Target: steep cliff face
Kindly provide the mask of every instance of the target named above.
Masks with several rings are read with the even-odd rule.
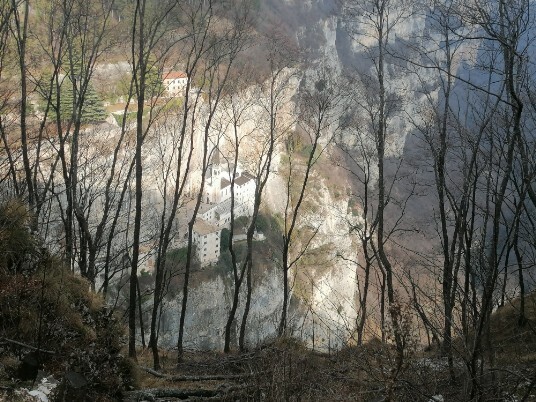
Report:
[[[306,253],[290,274],[292,294],[289,324],[293,333],[312,347],[320,349],[339,347],[354,337],[359,308],[360,287],[359,244],[352,229],[360,225],[359,187],[341,171],[337,185],[329,171],[334,168],[326,157],[315,168],[306,194],[307,204],[300,213],[298,231],[313,228],[318,230]],[[435,50],[442,37],[434,31],[429,12],[413,13],[401,3],[391,2],[392,22],[396,22],[389,33],[385,83],[389,99],[386,150],[386,167],[391,193],[405,210],[386,211],[387,226],[392,227],[402,213],[408,229],[420,226],[420,230],[408,230],[398,241],[397,246],[418,248],[423,255],[439,243],[431,223],[434,214],[433,173],[430,169],[430,156],[423,152],[423,144],[412,133],[424,122],[431,107],[441,101],[441,69],[416,68],[420,61],[418,51],[432,51],[433,62],[442,65],[445,61],[443,52]],[[366,106],[377,100],[377,38],[374,28],[362,13],[346,13],[344,5],[350,2],[331,0],[267,0],[261,4],[263,18],[259,20],[258,30],[278,29],[293,39],[305,55],[306,69],[300,76],[305,78],[327,70],[342,87],[344,95]],[[205,348],[221,348],[225,322],[230,300],[230,278],[220,275],[209,281],[197,283],[192,291],[190,311],[204,311],[187,317],[186,338],[190,345]],[[261,278],[254,286],[254,302],[248,334],[251,345],[275,334],[282,305],[282,274],[276,263],[261,273]],[[264,207],[275,216],[282,216],[286,183],[282,167],[284,156],[281,149],[276,164],[279,174],[272,175],[264,196]],[[354,110],[360,125],[342,130],[337,138],[348,145],[354,144],[357,136],[373,132],[373,126],[364,106],[361,111]],[[476,47],[461,44],[452,67],[460,76],[466,76],[478,59]],[[169,340],[173,339],[177,307],[171,306],[167,325]],[[462,110],[468,100],[457,96],[453,108]],[[370,164],[373,190],[376,164],[373,157]],[[372,289],[370,296],[378,308],[378,289]],[[406,203],[410,193],[422,190],[422,195]],[[225,303],[215,303],[224,295]],[[363,2],[355,1],[355,5],[362,6]],[[371,148],[375,144],[370,136]]]
[[[378,50],[377,33],[374,25],[364,13],[370,7],[367,2],[343,0],[270,0],[262,3],[264,17],[258,29],[270,30],[275,26],[287,33],[290,38],[294,38],[305,58],[307,69],[305,75],[320,69],[327,69],[347,92],[363,92],[368,89],[374,91],[374,82],[377,78],[376,64],[378,59]],[[413,13],[411,8],[401,2],[390,2],[389,21],[392,26],[387,34],[389,50],[385,55],[386,69],[385,83],[388,91],[394,98],[389,113],[387,154],[391,156],[398,156],[402,153],[406,137],[413,127],[410,123],[412,117],[417,116],[426,96],[438,97],[432,90],[440,84],[433,72],[421,71],[416,75],[406,59],[411,53],[410,49],[415,43],[426,48],[426,42],[423,38],[429,34],[430,28],[426,13]],[[361,77],[361,82],[356,81],[356,77]],[[423,91],[424,82],[428,88]]]
[[[324,350],[341,347],[353,338],[357,313],[356,296],[359,291],[357,277],[357,252],[350,228],[358,220],[348,207],[350,201],[343,190],[334,188],[328,180],[318,175],[314,180],[308,194],[310,204],[301,219],[302,225],[311,225],[319,229],[302,263],[296,267],[293,297],[300,303],[297,312],[301,312],[300,325],[304,328],[301,336],[309,346]]]
[[[223,350],[225,327],[232,299],[231,277],[221,274],[208,274],[208,278],[200,281],[195,280],[189,295],[188,310],[185,323],[185,348],[199,350]],[[260,281],[256,281],[253,291],[251,308],[248,323],[247,340],[249,345],[256,345],[267,338],[274,335],[282,304],[281,281],[275,270],[269,270],[264,272]],[[166,306],[166,311],[162,321],[162,345],[169,347],[176,347],[176,339],[177,329],[179,325],[180,295]],[[242,292],[242,302],[238,310],[232,338],[233,345],[237,344],[238,336],[246,293]]]
[[[357,307],[356,303],[358,290],[356,278],[357,270],[355,263],[356,253],[354,241],[349,233],[349,224],[358,220],[348,208],[348,196],[327,183],[320,175],[315,175],[307,194],[308,202],[300,218],[298,231],[314,225],[318,231],[302,260],[291,272],[291,303],[289,313],[289,333],[304,341],[307,345],[318,350],[338,349],[351,340],[354,335]],[[194,279],[190,293],[185,329],[185,347],[195,349],[222,349],[224,331],[232,295],[232,280],[229,274],[214,271],[214,267],[209,267],[201,274],[203,279]],[[270,265],[256,265],[251,308],[247,329],[247,343],[253,346],[275,336],[281,315],[283,294],[282,273],[276,262]],[[162,323],[162,344],[168,347],[174,347],[178,325],[178,314],[181,295],[179,294],[166,305]],[[266,205],[274,215],[281,214],[282,183],[281,177],[274,175],[268,186],[266,197]],[[233,337],[236,341],[245,302],[245,286],[243,286]],[[278,202],[270,202],[276,198]],[[272,250],[276,255],[278,250]]]
[[[358,264],[359,252],[351,228],[360,222],[356,211],[350,207],[351,184],[347,182],[342,169],[338,183],[334,184],[328,173],[333,168],[328,157],[321,159],[315,167],[306,192],[306,203],[300,212],[298,232],[316,228],[317,232],[303,257],[291,272],[291,301],[288,321],[291,333],[315,349],[324,350],[340,347],[354,339],[359,297]],[[263,4],[267,20],[278,17],[278,25],[297,41],[307,60],[307,70],[303,72],[303,77],[312,76],[321,69],[328,69],[336,80],[355,68],[368,71],[373,68],[371,63],[363,58],[362,49],[350,38],[353,28],[349,28],[340,4],[334,1],[295,1],[271,0]],[[194,282],[190,296],[185,335],[186,345],[193,348],[218,349],[223,348],[223,334],[232,295],[231,276],[213,273],[204,280]],[[248,341],[252,346],[275,335],[281,313],[283,293],[282,286],[282,272],[275,262],[260,275],[260,279],[254,284],[252,309],[248,326]],[[280,148],[275,160],[276,172],[270,177],[264,198],[264,208],[275,216],[282,216],[285,205],[284,149]],[[177,325],[180,295],[167,306],[162,328],[163,344],[174,346]],[[402,148],[405,135],[403,121],[394,119],[390,154],[398,154]],[[237,317],[242,315],[245,295],[242,291],[242,301],[239,306]],[[290,122],[297,117],[288,113],[287,118]],[[290,92],[298,90],[300,82],[294,82],[295,89]],[[239,330],[238,320],[235,333]],[[304,246],[298,242],[297,248]]]

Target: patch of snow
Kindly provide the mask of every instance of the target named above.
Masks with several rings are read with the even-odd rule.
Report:
[[[38,385],[36,389],[29,390],[25,387],[15,391],[15,394],[21,396],[23,401],[48,402],[50,401],[49,396],[53,390],[57,387],[58,383],[52,376],[47,377],[43,377]]]
[[[48,402],[49,400],[46,394],[38,390],[33,390],[28,392],[28,395],[35,397],[38,400],[44,402]]]

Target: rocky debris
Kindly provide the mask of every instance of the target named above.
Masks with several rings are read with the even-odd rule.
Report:
[[[5,389],[0,391],[0,400],[16,400],[22,402],[48,402],[53,400],[52,395],[58,384],[58,383],[53,376],[43,376],[35,387],[31,389],[26,388],[14,389]]]
[[[75,371],[67,371],[64,376],[60,389],[60,397],[64,400],[81,401],[86,400],[87,393],[88,381],[83,375]]]

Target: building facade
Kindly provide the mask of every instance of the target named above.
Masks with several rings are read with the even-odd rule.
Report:
[[[168,96],[172,96],[183,95],[186,88],[188,78],[186,73],[178,71],[170,71],[163,74],[162,79],[165,90]]]
[[[193,241],[196,246],[197,251],[197,255],[202,267],[217,262],[220,255],[220,237],[221,229],[214,225],[200,218],[197,218],[193,228]]]
[[[221,154],[217,149],[205,174],[205,183],[202,201],[198,208],[195,223],[193,229],[193,241],[196,246],[196,253],[202,267],[218,262],[220,254],[220,237],[222,228],[230,228],[231,218],[231,192],[234,188],[234,206],[233,210],[235,219],[244,216],[252,216],[256,186],[255,178],[239,166],[236,167],[236,174],[233,187],[230,180],[232,173],[235,170],[233,166],[225,163],[220,163]],[[196,201],[194,197],[185,205],[178,217],[178,224],[179,230],[173,243],[175,247],[183,247],[187,245],[187,228],[195,209]]]

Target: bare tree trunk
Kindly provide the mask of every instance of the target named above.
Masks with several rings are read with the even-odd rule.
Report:
[[[175,219],[179,201],[182,197],[187,180],[188,180],[194,148],[194,140],[193,135],[190,135],[189,149],[187,155],[184,171],[182,170],[183,154],[185,146],[188,119],[191,113],[190,108],[196,109],[199,99],[199,92],[192,103],[190,100],[190,91],[192,84],[192,78],[194,77],[201,54],[201,49],[197,52],[190,52],[186,69],[187,77],[181,123],[179,143],[177,150],[178,154],[178,159],[176,163],[174,190],[171,209],[166,223],[164,224],[166,210],[162,211],[162,218],[158,252],[156,262],[156,271],[152,313],[151,317],[150,338],[149,342],[153,355],[153,364],[155,370],[160,370],[160,364],[158,346],[158,325],[162,310],[163,291],[167,257],[166,256],[170,240],[172,227]]]
[[[387,186],[384,169],[385,159],[385,149],[387,122],[386,109],[385,68],[385,48],[387,41],[387,34],[389,29],[387,16],[387,2],[381,1],[379,5],[376,29],[377,29],[378,43],[377,76],[379,88],[378,120],[376,138],[376,148],[378,163],[378,189],[377,214],[378,228],[376,234],[376,246],[378,254],[378,260],[385,273],[385,281],[387,296],[387,300],[389,304],[389,313],[392,323],[397,354],[396,365],[394,378],[395,380],[402,367],[404,356],[404,346],[403,337],[400,320],[400,307],[395,299],[395,293],[393,279],[393,268],[385,250],[385,219],[384,215],[387,202],[385,190]]]
[[[18,61],[18,65],[21,79],[20,86],[21,101],[20,106],[20,125],[21,145],[25,178],[28,194],[28,200],[30,211],[34,212],[36,204],[34,184],[32,178],[32,169],[29,156],[28,131],[26,116],[28,104],[28,100],[26,54],[26,50],[29,18],[29,0],[24,0],[22,15],[19,9],[19,5],[16,0],[11,0],[12,7],[15,26],[15,39],[17,47]],[[32,226],[33,230],[37,230],[37,221],[33,219]]]
[[[505,157],[501,170],[502,175],[497,177],[496,186],[493,190],[493,204],[490,208],[489,218],[491,225],[489,252],[487,259],[488,269],[486,273],[481,300],[482,312],[476,328],[474,344],[472,350],[472,360],[476,360],[482,347],[482,336],[489,321],[493,305],[493,294],[496,284],[499,270],[501,241],[500,228],[504,203],[514,164],[515,148],[522,136],[521,125],[523,106],[523,102],[518,93],[517,75],[519,59],[517,54],[519,43],[519,29],[523,29],[520,19],[527,10],[512,8],[504,1],[500,1],[497,7],[499,21],[490,21],[487,15],[482,13],[478,15],[480,25],[490,37],[497,41],[500,47],[503,64],[503,81],[507,96],[508,106],[510,110],[511,120],[507,122],[505,142],[506,148],[504,153]],[[480,397],[483,392],[477,382],[477,373],[473,371],[473,388],[471,392],[471,397]],[[517,25],[505,24],[512,18],[517,18]],[[492,354],[491,350],[487,350],[489,354]],[[500,144],[494,144],[497,148]]]
[[[142,348],[145,349],[146,346],[145,341],[144,326],[142,310],[142,300],[140,287],[139,282],[139,278],[137,281],[137,289],[138,307],[138,311],[140,327],[140,332],[142,344]]]
[[[243,353],[246,349],[245,336],[246,332],[248,315],[249,315],[251,305],[252,285],[252,261],[250,260],[248,264],[246,276],[246,301],[240,327],[239,340],[239,350]]]
[[[246,347],[245,338],[247,323],[251,305],[252,287],[252,272],[253,266],[252,243],[256,221],[259,213],[263,191],[268,181],[271,171],[276,144],[280,136],[284,135],[292,125],[284,126],[280,120],[281,109],[285,107],[287,101],[285,93],[291,77],[285,72],[285,68],[296,60],[297,55],[286,40],[279,37],[269,37],[264,38],[268,52],[268,60],[271,72],[267,92],[267,105],[261,102],[268,121],[268,142],[263,146],[256,172],[256,187],[252,218],[247,233],[247,245],[246,300],[240,327],[239,342],[240,351],[244,351]]]
[[[231,99],[232,117],[233,132],[234,136],[233,140],[234,150],[233,170],[230,174],[230,199],[231,203],[230,208],[230,228],[228,249],[231,255],[231,261],[233,272],[233,295],[227,321],[225,328],[224,343],[224,353],[230,352],[231,334],[233,325],[235,324],[235,317],[238,306],[240,293],[240,289],[248,263],[247,257],[238,268],[237,256],[233,246],[233,239],[235,228],[235,181],[237,173],[237,167],[239,159],[240,141],[238,137],[238,127],[240,115],[243,110],[237,111],[233,99]],[[248,250],[250,245],[248,242]]]
[[[178,354],[178,361],[182,361],[183,353],[184,323],[185,323],[188,294],[189,279],[193,258],[193,231],[199,208],[203,198],[205,183],[205,179],[211,153],[209,149],[210,141],[216,145],[219,140],[210,139],[210,134],[215,114],[219,106],[225,91],[228,85],[229,75],[238,55],[245,45],[248,31],[248,6],[234,16],[233,26],[223,38],[206,38],[211,35],[213,11],[213,2],[209,0],[207,4],[200,5],[199,10],[203,11],[203,17],[206,22],[204,29],[200,34],[201,44],[200,48],[207,46],[206,51],[210,53],[210,62],[203,73],[203,87],[206,92],[208,109],[203,128],[203,150],[201,172],[201,180],[192,217],[188,224],[188,242],[179,325],[179,332],[177,344]]]
[[[283,286],[283,302],[281,318],[279,323],[278,332],[279,337],[283,336],[287,328],[287,318],[290,295],[289,288],[289,272],[301,257],[306,253],[309,246],[318,231],[318,227],[313,230],[313,234],[304,241],[300,251],[296,252],[294,257],[290,255],[292,246],[298,225],[298,218],[313,167],[329,144],[333,135],[330,131],[335,127],[334,123],[336,119],[333,115],[335,108],[339,105],[340,97],[337,89],[330,79],[330,71],[323,71],[311,78],[311,83],[305,82],[310,86],[302,92],[301,96],[299,124],[307,136],[311,149],[306,158],[304,176],[297,181],[299,190],[297,202],[293,203],[291,190],[296,173],[293,169],[293,145],[288,146],[289,156],[289,168],[286,189],[286,203],[284,215],[284,226],[282,260]],[[326,137],[323,145],[320,141],[322,136]]]
[[[135,62],[134,77],[136,89],[137,101],[136,134],[135,167],[135,210],[131,268],[130,272],[129,303],[129,317],[128,321],[129,331],[129,356],[137,361],[136,350],[136,295],[138,279],[137,274],[140,244],[140,240],[142,211],[142,199],[143,185],[142,180],[143,174],[142,157],[143,133],[145,98],[145,83],[147,68],[147,57],[145,47],[145,16],[146,0],[137,0],[135,8],[133,26],[133,32],[138,32],[138,37],[132,34],[132,58]],[[137,50],[136,54],[136,40],[138,39]]]

